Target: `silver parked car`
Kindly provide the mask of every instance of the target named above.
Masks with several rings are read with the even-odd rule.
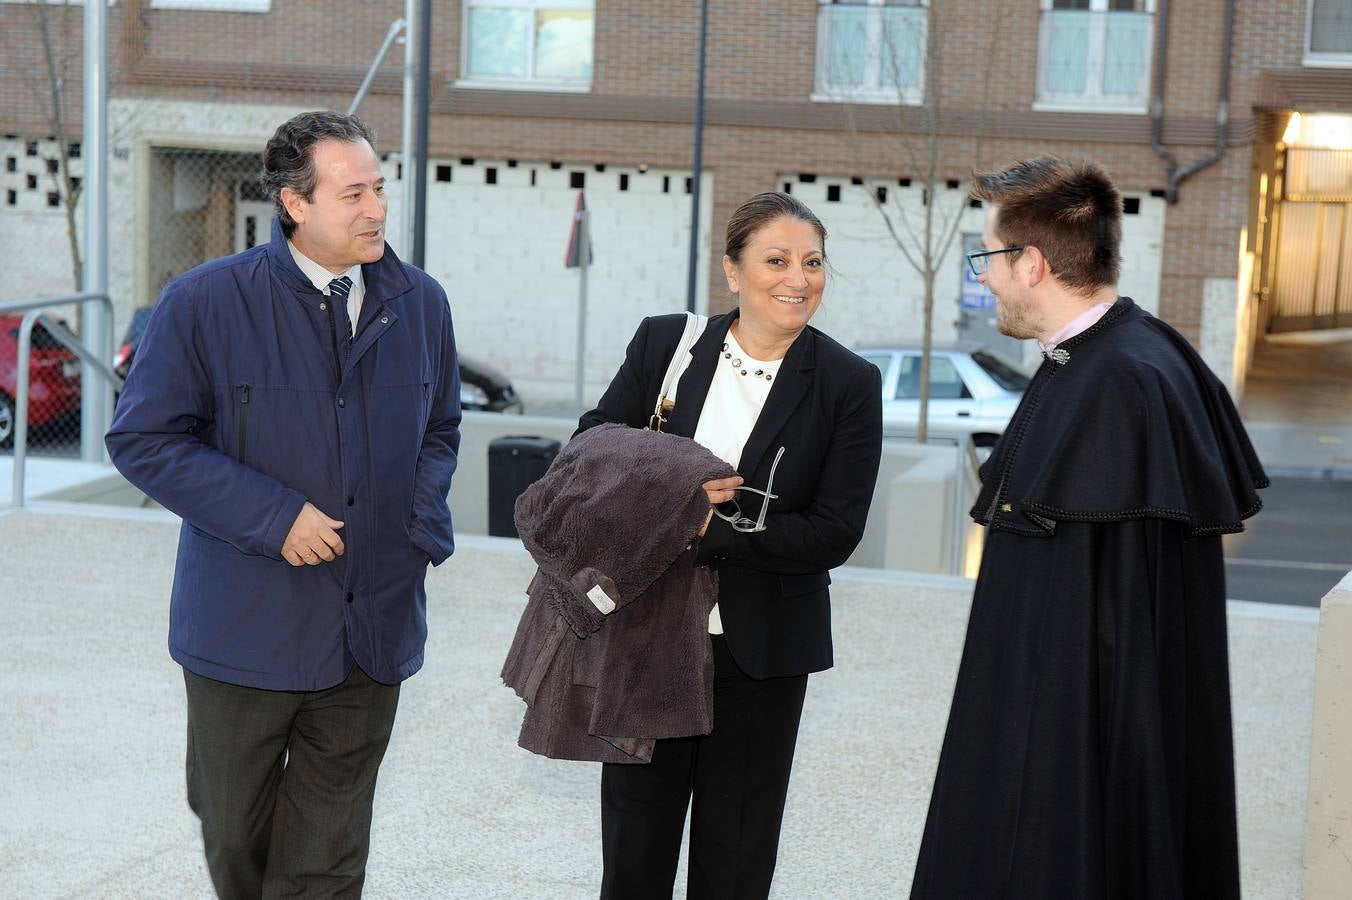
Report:
[[[931,376],[928,422],[930,432],[972,434],[978,446],[990,446],[1002,432],[1015,410],[1030,379],[1016,364],[974,344],[935,344],[931,351]],[[891,435],[912,435],[918,427],[922,350],[917,346],[870,346],[855,349],[857,354],[875,364],[882,374],[883,417],[885,433]]]

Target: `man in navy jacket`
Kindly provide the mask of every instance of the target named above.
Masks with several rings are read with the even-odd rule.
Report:
[[[367,127],[354,117],[317,111],[298,115],[278,128],[264,152],[264,179],[278,211],[270,243],[198,267],[170,282],[156,306],[106,440],[112,459],[128,480],[183,519],[171,602],[169,654],[184,667],[188,714],[187,780],[189,804],[201,819],[209,871],[222,897],[357,894],[363,883],[376,775],[393,727],[400,682],[421,668],[426,632],[424,573],[454,551],[447,497],[459,445],[459,376],[450,314],[445,291],[424,272],[397,259],[383,240],[387,206],[383,178]]]

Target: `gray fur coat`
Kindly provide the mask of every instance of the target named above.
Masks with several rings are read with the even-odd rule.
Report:
[[[529,751],[553,758],[623,763],[648,763],[656,739],[706,734],[711,731],[713,666],[707,628],[709,612],[717,599],[717,575],[695,564],[692,544],[709,509],[702,482],[735,475],[735,469],[689,438],[607,423],[575,436],[556,457],[547,474],[519,496],[514,513],[523,543],[540,567],[528,588],[529,598],[501,675],[527,704],[518,744]]]

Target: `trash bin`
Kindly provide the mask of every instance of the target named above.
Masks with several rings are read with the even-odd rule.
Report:
[[[527,487],[545,474],[561,446],[559,441],[537,436],[516,436],[499,437],[490,441],[488,448],[489,483],[488,488],[488,532],[490,536],[519,537],[514,521],[514,505],[516,500]]]

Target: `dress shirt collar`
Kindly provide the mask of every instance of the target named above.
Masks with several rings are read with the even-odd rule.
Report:
[[[323,266],[301,253],[289,239],[287,245],[295,262],[301,271],[321,293],[329,294],[329,284],[336,276]],[[352,295],[359,295],[364,293],[363,288],[361,265],[357,264],[343,273],[353,281]]]
[[[1087,330],[1100,320],[1113,306],[1113,302],[1104,302],[1091,307],[1074,318],[1048,340],[1038,339],[1038,344],[1044,356],[1051,357],[1052,353],[1058,345]]]

